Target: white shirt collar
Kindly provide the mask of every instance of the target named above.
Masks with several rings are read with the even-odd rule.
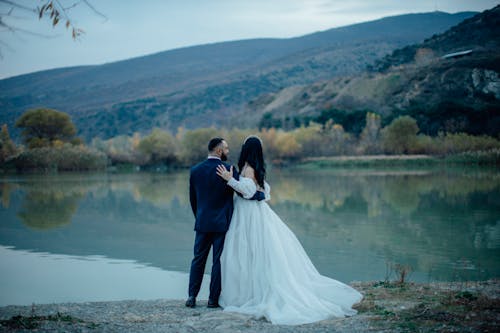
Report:
[[[221,160],[220,157],[216,156],[209,155],[207,158],[210,159],[216,159]]]

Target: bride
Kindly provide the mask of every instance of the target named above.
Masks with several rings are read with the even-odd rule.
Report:
[[[357,312],[351,308],[353,304],[359,302],[362,296],[359,292],[347,285],[319,274],[294,234],[269,206],[266,201],[270,200],[270,186],[265,180],[265,168],[261,142],[258,137],[250,136],[243,144],[238,163],[240,174],[239,182],[234,179],[232,166],[229,171],[219,165],[216,173],[228,182],[233,189],[241,195],[234,195],[234,209],[230,226],[225,238],[225,243],[221,259],[222,290],[219,302],[225,311],[236,312],[252,315],[258,318],[264,317],[274,324],[296,325],[315,322],[332,317],[341,317],[353,315]],[[265,201],[246,200],[252,197],[256,191],[263,191],[266,197]]]

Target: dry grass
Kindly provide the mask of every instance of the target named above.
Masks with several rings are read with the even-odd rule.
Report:
[[[422,284],[390,282],[361,283],[354,286],[364,294],[364,300],[354,307],[362,314],[368,315],[374,327],[379,330],[406,332],[496,332],[500,331],[500,285],[499,281],[474,282],[467,285],[460,283]]]

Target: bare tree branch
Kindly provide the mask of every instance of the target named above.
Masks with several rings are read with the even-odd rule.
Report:
[[[0,3],[4,3],[10,6],[12,6],[12,8],[16,8],[26,10],[32,12],[36,12],[36,9],[34,8],[29,7],[16,3],[12,1],[6,0],[0,0]]]
[[[81,1],[78,1],[69,6],[64,8],[65,10],[69,10],[79,5],[82,1],[83,0],[79,0]]]
[[[51,22],[53,27],[57,26],[62,20],[66,28],[71,30],[72,39],[77,39],[85,32],[80,28],[75,26],[68,12],[79,5],[84,5],[90,9],[95,14],[107,20],[107,17],[96,9],[88,0],[73,1],[70,5],[66,5],[63,0],[40,0],[41,7],[30,7],[11,0],[0,0],[0,4],[10,6],[10,10],[6,13],[0,13],[0,27],[6,28],[2,32],[19,32],[41,37],[51,37],[46,35],[27,30],[6,22],[2,18],[7,17],[15,19],[21,19],[21,17],[12,15],[15,8],[37,14],[40,20],[47,17]]]
[[[88,7],[96,14],[99,16],[100,16],[106,20],[108,19],[104,14],[100,12],[87,0],[83,0],[83,1],[87,6]]]

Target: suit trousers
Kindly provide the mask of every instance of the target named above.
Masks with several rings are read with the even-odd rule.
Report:
[[[213,259],[211,275],[209,300],[217,303],[221,292],[221,273],[220,258],[222,253],[226,232],[202,232],[196,231],[194,250],[194,257],[191,264],[189,286],[189,296],[197,297],[201,286],[207,258],[211,247],[212,247]]]

